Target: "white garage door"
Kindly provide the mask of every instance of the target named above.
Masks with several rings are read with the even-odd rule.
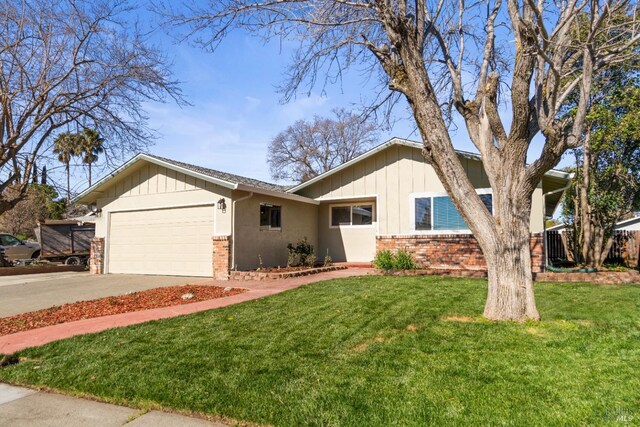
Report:
[[[111,214],[108,248],[108,273],[114,273],[204,276],[210,277],[212,273],[212,246],[214,206],[204,206],[115,213]]]

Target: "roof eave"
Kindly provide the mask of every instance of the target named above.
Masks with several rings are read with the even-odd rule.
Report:
[[[260,194],[295,201],[316,205],[320,205],[320,202],[306,197],[295,194],[291,194],[287,192],[281,192],[252,186],[245,184],[239,183],[236,188],[238,190]]]
[[[140,153],[109,174],[104,177],[97,182],[72,200],[72,203],[82,203],[86,204],[91,203],[99,196],[90,197],[92,193],[97,192],[97,189],[108,183],[111,180],[142,160],[180,172],[185,174],[220,186],[225,188],[234,189],[238,187],[238,183],[233,183],[193,171],[148,155]]]

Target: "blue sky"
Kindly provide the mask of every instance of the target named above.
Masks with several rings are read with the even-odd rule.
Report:
[[[232,36],[212,54],[184,44],[176,45],[164,40],[167,52],[174,57],[176,77],[183,82],[182,87],[186,99],[193,106],[181,107],[171,103],[147,105],[151,126],[159,131],[160,139],[150,149],[153,153],[183,161],[265,180],[270,180],[266,159],[268,142],[278,133],[300,119],[308,119],[316,115],[330,115],[333,108],[355,108],[369,85],[355,72],[346,76],[342,84],[326,88],[325,93],[320,86],[310,94],[301,94],[288,103],[283,104],[276,86],[282,82],[292,50],[287,47],[282,48],[276,43],[265,44],[257,38],[238,33]],[[380,136],[381,143],[391,135],[416,138],[411,120],[398,122],[392,132],[381,131]]]

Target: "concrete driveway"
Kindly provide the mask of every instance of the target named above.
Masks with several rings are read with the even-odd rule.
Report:
[[[4,317],[37,310],[63,304],[125,294],[130,291],[138,291],[161,287],[199,283],[210,283],[211,279],[200,277],[125,275],[112,274],[104,275],[92,275],[87,272],[63,272],[55,273],[0,277],[0,317]]]

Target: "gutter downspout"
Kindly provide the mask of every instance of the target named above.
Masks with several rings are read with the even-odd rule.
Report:
[[[543,242],[544,264],[544,269],[546,270],[548,263],[547,231],[546,222],[547,215],[546,214],[546,196],[566,191],[569,187],[569,185],[565,186],[565,187],[552,191],[545,193],[543,193],[542,198],[543,220]]]
[[[236,220],[235,222],[236,210],[236,203],[242,201],[247,200],[253,197],[254,193],[250,192],[248,195],[233,201],[232,206],[232,222],[231,227],[232,231],[231,242],[232,246],[231,263],[231,270],[235,270],[236,266],[235,261],[235,255],[236,251],[235,238],[236,233],[235,226]]]

